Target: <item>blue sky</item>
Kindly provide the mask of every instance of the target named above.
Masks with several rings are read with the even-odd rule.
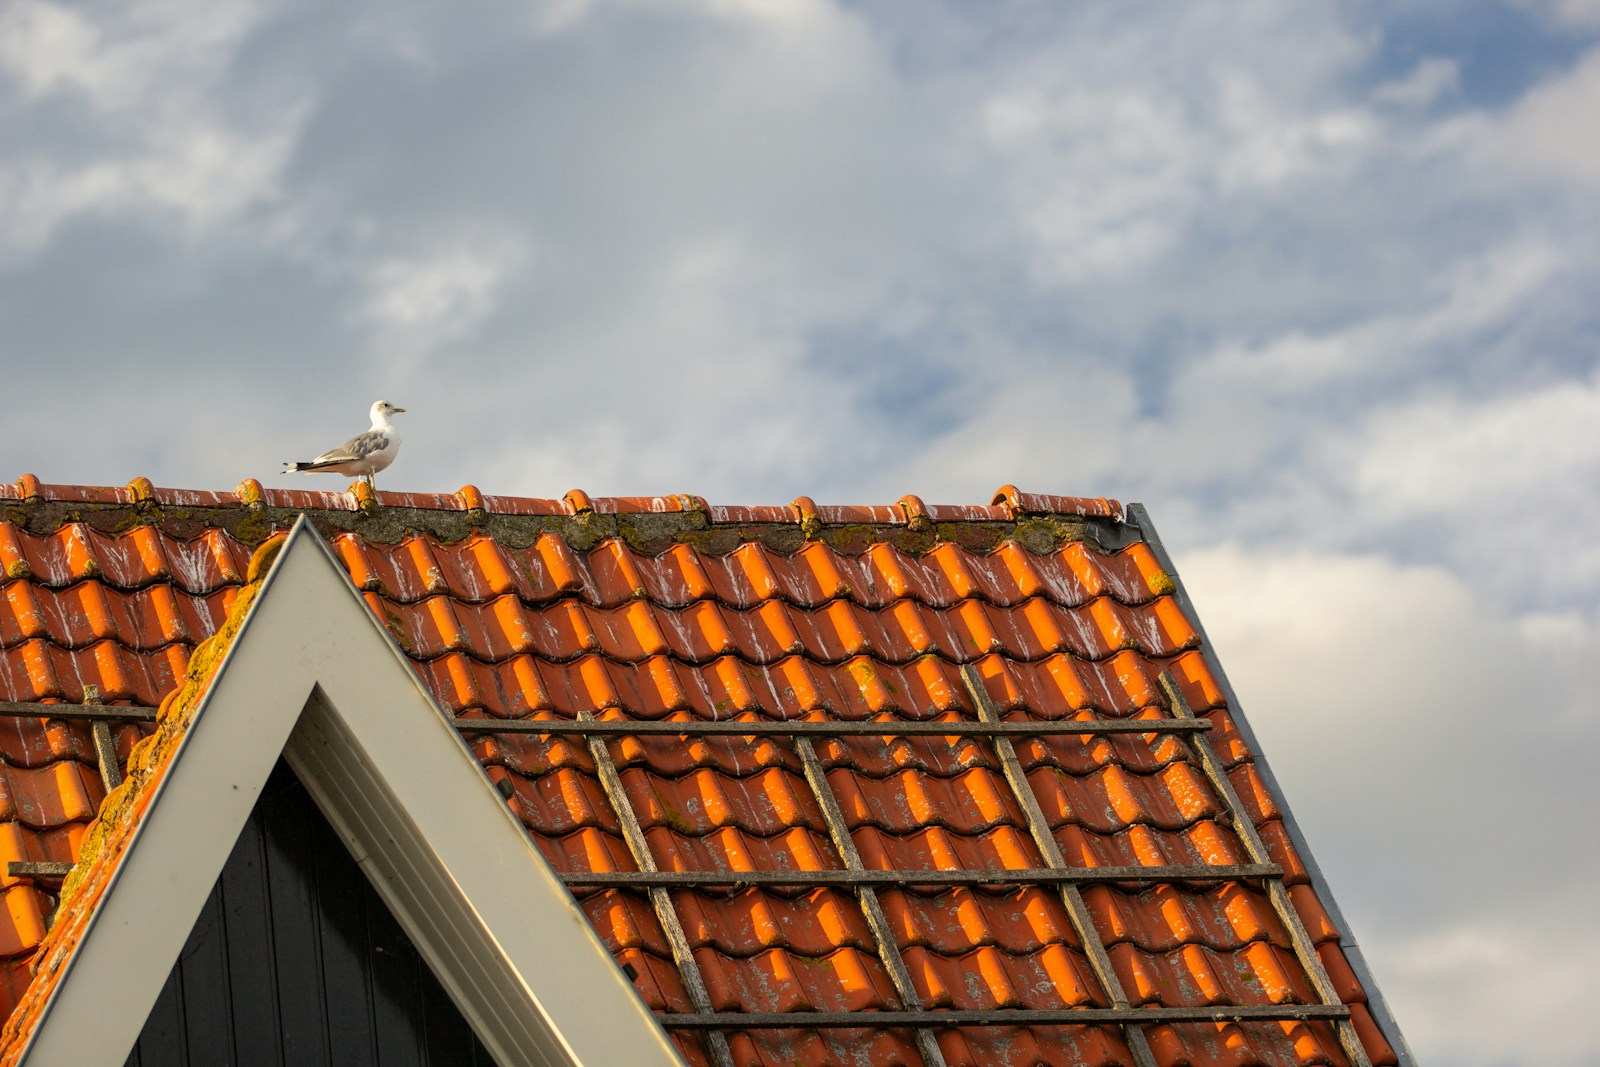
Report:
[[[1600,659],[1600,303],[1600,5],[1591,0],[1307,4],[835,3],[824,0],[563,0],[475,5],[145,0],[137,5],[11,0],[0,11],[0,383],[12,405],[0,433],[5,468],[55,482],[231,487],[246,477],[304,486],[276,469],[354,433],[377,395],[404,405],[405,449],[385,488],[534,495],[696,492],[715,502],[986,500],[997,486],[1143,501],[1152,511],[1385,992],[1423,1063],[1600,1062],[1600,1022],[1582,1000],[1600,936],[1579,920],[1600,870],[1591,823],[1600,720],[1583,667]]]

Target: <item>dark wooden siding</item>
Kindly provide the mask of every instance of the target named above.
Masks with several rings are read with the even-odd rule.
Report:
[[[204,907],[127,1062],[129,1067],[294,1067],[325,1064],[340,1067],[490,1067],[492,1060],[296,778],[280,761]]]

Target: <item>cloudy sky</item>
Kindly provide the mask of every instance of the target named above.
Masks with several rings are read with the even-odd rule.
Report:
[[[274,472],[359,430],[374,396],[405,405],[406,447],[385,488],[534,495],[696,492],[716,502],[981,501],[999,486],[1144,501],[1153,513],[1375,973],[1423,1064],[1600,1064],[1600,1014],[1592,1011],[1600,719],[1590,667],[1600,656],[1600,3],[1590,0],[1107,3],[776,0],[560,0],[475,5],[242,0],[4,1],[0,29],[0,478],[227,488],[252,475],[270,484],[343,486]]]

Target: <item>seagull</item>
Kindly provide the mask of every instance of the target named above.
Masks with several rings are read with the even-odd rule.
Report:
[[[402,441],[390,421],[390,415],[405,412],[405,408],[395,406],[385,400],[377,400],[370,409],[371,429],[309,461],[284,463],[284,471],[325,472],[361,476],[375,492],[374,474],[390,466],[397,454]]]

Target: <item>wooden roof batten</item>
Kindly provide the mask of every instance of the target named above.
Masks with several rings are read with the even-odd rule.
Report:
[[[130,842],[24,1038],[19,1064],[122,1065],[280,753],[287,760],[487,1049],[503,1065],[681,1064],[671,1042],[481,769],[445,712],[436,704],[307,521],[294,526],[151,797]]]

